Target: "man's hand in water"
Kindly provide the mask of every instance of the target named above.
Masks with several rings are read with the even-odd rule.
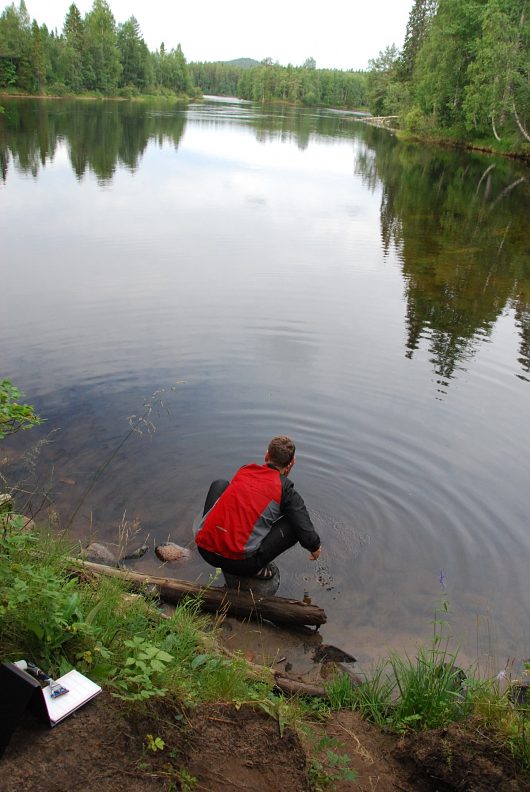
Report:
[[[321,551],[321,547],[319,547],[319,548],[310,554],[309,558],[314,561],[318,559],[320,555]]]

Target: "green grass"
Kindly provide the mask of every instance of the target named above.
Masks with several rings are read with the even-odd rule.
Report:
[[[350,709],[359,711],[364,718],[392,732],[401,733],[446,727],[450,724],[463,721],[485,739],[487,734],[492,746],[501,750],[508,749],[522,770],[530,771],[530,700],[528,694],[523,702],[515,702],[510,683],[503,691],[497,679],[480,679],[473,669],[462,670],[457,664],[458,652],[448,652],[447,643],[441,640],[446,621],[435,616],[433,635],[430,646],[419,649],[415,657],[393,654],[378,663],[375,668],[359,686],[353,686],[349,677],[345,676],[331,680],[326,689],[332,709]],[[447,606],[445,602],[442,609],[447,613]]]
[[[45,530],[23,531],[24,520],[7,514],[0,517],[0,661],[26,658],[56,677],[74,667],[106,687],[116,697],[135,704],[166,696],[181,706],[193,706],[205,701],[230,701],[238,707],[246,703],[261,709],[277,719],[280,735],[288,725],[302,733],[314,719],[325,719],[332,709],[352,708],[379,726],[397,733],[435,728],[465,719],[494,734],[495,744],[508,749],[523,768],[530,769],[530,702],[515,704],[509,690],[501,691],[497,681],[478,679],[471,670],[464,672],[457,666],[457,653],[450,653],[441,638],[446,621],[435,617],[431,644],[412,657],[393,654],[379,663],[361,685],[353,686],[348,676],[336,677],[327,686],[328,700],[290,700],[274,693],[272,674],[249,666],[242,657],[227,657],[217,643],[211,620],[200,613],[200,603],[195,600],[184,601],[169,618],[163,616],[152,593],[132,594],[124,581],[108,577],[85,577],[81,569],[74,575],[72,559],[73,545]]]
[[[171,617],[164,618],[151,594],[132,595],[125,582],[111,578],[85,578],[72,574],[72,545],[44,531],[21,532],[22,524],[15,518],[0,518],[0,643],[3,661],[23,658],[31,660],[53,675],[59,675],[74,667],[108,688],[115,696],[132,702],[170,694],[183,704],[189,705],[208,700],[257,700],[264,692],[257,684],[255,672],[250,673],[243,659],[224,657],[210,632],[205,631],[207,620],[199,611],[199,603],[190,599],[177,608]]]

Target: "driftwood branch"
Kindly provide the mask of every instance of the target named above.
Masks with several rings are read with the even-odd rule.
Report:
[[[115,577],[125,580],[135,589],[141,588],[147,585],[156,587],[162,599],[172,604],[176,604],[188,597],[198,598],[204,610],[216,612],[220,611],[233,616],[267,619],[279,624],[293,624],[319,626],[327,621],[325,610],[315,605],[309,605],[301,601],[278,597],[262,597],[253,592],[213,587],[202,587],[186,581],[169,578],[157,577],[76,559],[72,564],[76,571],[89,571],[93,573]]]
[[[283,674],[277,672],[274,674],[275,684],[281,691],[290,695],[301,695],[305,696],[327,698],[327,693],[323,685],[318,685],[296,680]]]

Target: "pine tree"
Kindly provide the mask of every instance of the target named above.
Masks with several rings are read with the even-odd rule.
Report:
[[[85,76],[84,61],[86,49],[83,20],[77,6],[72,2],[66,15],[63,27],[63,49],[61,61],[61,77],[66,85],[75,92],[81,91],[85,86]]]
[[[438,0],[415,0],[409,16],[405,38],[401,54],[398,65],[398,74],[400,79],[405,80],[410,80],[412,76],[417,56],[423,42],[430,23],[437,9]]]
[[[138,20],[134,16],[118,27],[117,44],[120,51],[123,71],[121,81],[123,85],[131,85],[141,89],[145,88],[150,80],[150,54],[142,36]]]
[[[34,20],[31,27],[31,47],[30,56],[35,88],[39,93],[43,91],[45,85],[46,75],[46,63],[42,33],[36,21]]]
[[[85,18],[85,30],[87,77],[88,87],[109,94],[116,90],[120,79],[122,70],[117,40],[115,19],[106,0],[94,0],[92,8]]]

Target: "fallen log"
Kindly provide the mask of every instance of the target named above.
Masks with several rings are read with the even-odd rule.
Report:
[[[313,697],[328,698],[328,695],[323,685],[318,685],[298,680],[280,673],[274,673],[275,684],[281,691],[290,695],[299,695]]]
[[[220,611],[233,616],[267,619],[279,624],[293,624],[318,626],[328,621],[325,612],[322,608],[299,601],[280,597],[261,597],[250,591],[240,591],[233,589],[201,586],[182,580],[152,576],[76,559],[73,563],[78,570],[86,570],[96,574],[101,574],[126,580],[133,588],[138,589],[147,585],[157,587],[161,599],[172,604],[176,604],[188,597],[198,598],[204,610],[216,612]]]

